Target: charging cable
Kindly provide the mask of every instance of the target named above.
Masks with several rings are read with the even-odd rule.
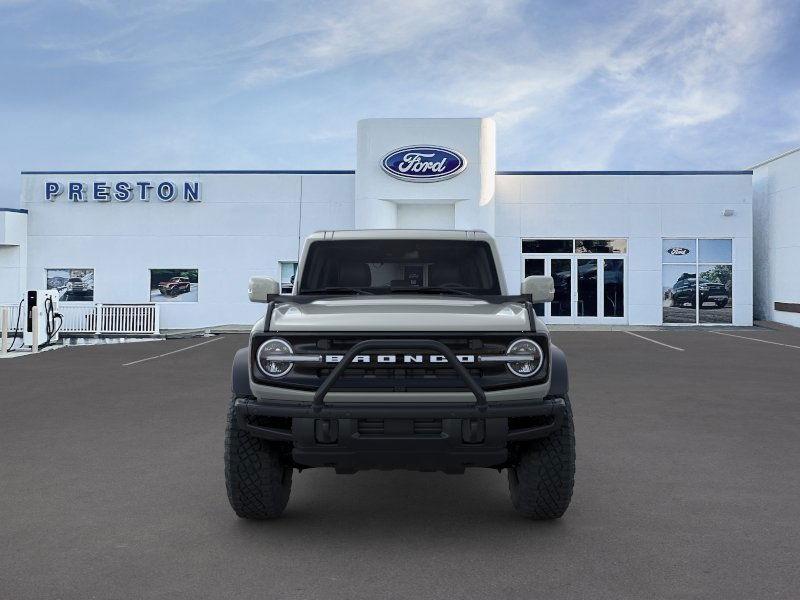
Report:
[[[16,323],[14,333],[11,344],[6,352],[12,352],[14,344],[19,333],[19,327],[20,319],[22,311],[22,306],[25,299],[23,295],[23,297],[19,304],[18,309],[18,314]]]
[[[61,313],[55,313],[53,303],[51,296],[46,296],[44,304],[47,339],[43,346],[49,345],[54,337],[62,327],[63,323],[63,317]],[[56,318],[58,321],[58,327],[55,326]]]

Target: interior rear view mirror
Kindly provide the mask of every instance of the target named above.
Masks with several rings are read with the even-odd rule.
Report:
[[[269,296],[280,294],[280,286],[278,282],[272,278],[255,276],[250,278],[248,288],[248,294],[250,302],[256,302],[265,303],[269,301]]]
[[[533,303],[551,302],[554,297],[554,281],[552,277],[548,276],[529,276],[524,279],[521,284],[521,295],[530,295]]]

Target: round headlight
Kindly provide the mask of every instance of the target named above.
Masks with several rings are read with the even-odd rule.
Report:
[[[257,352],[256,358],[256,362],[260,370],[267,376],[276,378],[284,376],[292,369],[292,362],[283,362],[268,358],[271,355],[282,355],[293,354],[293,350],[289,343],[279,338],[273,338],[262,343]]]
[[[509,361],[507,365],[510,371],[515,375],[521,377],[530,377],[538,373],[542,366],[544,358],[542,349],[535,341],[528,339],[520,339],[513,342],[507,349],[506,354],[511,355],[523,355],[525,358],[518,361]]]

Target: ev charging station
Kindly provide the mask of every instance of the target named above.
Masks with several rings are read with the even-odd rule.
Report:
[[[26,297],[26,320],[23,335],[23,345],[33,348],[39,348],[58,341],[63,316],[59,312],[59,294],[57,290],[28,290]]]

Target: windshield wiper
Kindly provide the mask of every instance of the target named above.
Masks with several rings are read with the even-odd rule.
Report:
[[[361,294],[374,295],[374,293],[362,288],[342,286],[331,286],[322,288],[301,290],[300,295],[312,294],[333,293],[348,293]]]
[[[414,287],[392,288],[389,290],[393,293],[419,293],[442,294],[452,294],[472,297],[476,297],[476,294],[455,288],[440,286],[427,286],[425,287]]]

